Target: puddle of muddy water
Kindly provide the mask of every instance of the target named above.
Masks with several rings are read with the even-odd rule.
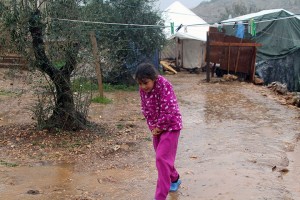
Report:
[[[151,197],[154,191],[155,183],[153,177],[155,171],[149,169],[150,173],[143,171],[128,169],[117,169],[101,170],[91,173],[84,173],[74,172],[74,166],[70,164],[66,165],[54,166],[23,167],[11,168],[0,167],[1,174],[0,177],[0,199],[11,200],[46,200],[50,199],[54,200],[69,199],[104,199],[137,199]],[[33,190],[36,194],[31,194]],[[147,190],[145,190],[145,186],[147,186]]]

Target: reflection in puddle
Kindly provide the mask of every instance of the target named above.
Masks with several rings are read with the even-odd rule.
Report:
[[[64,164],[66,165],[54,166],[22,167],[10,168],[6,171],[14,173],[8,173],[7,176],[5,172],[1,174],[2,178],[7,180],[5,183],[5,190],[1,191],[1,196],[8,200],[17,198],[11,194],[18,194],[19,198],[25,199],[32,195],[37,196],[42,196],[50,191],[57,192],[73,191],[74,189],[72,182],[73,170],[73,165],[69,164]]]
[[[9,168],[0,174],[0,180],[7,180],[3,183],[0,183],[0,195],[2,199],[8,200],[23,199],[21,200],[38,199],[40,200],[45,199],[57,200],[66,199],[79,199],[83,198],[92,199],[126,199],[139,199],[139,197],[151,197],[154,193],[155,183],[153,177],[154,170],[150,173],[144,171],[125,169],[112,169],[87,173],[82,173],[74,171],[74,165],[70,164],[54,166],[25,167]],[[34,194],[27,191],[37,191]],[[148,187],[146,192],[144,185]]]

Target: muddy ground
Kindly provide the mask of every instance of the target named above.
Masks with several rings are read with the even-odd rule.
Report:
[[[44,130],[36,132],[30,109],[34,101],[32,88],[36,83],[33,77],[25,72],[17,72],[1,69],[0,77],[0,199],[7,200],[97,200],[123,199],[138,200],[153,199],[157,174],[156,171],[150,133],[140,112],[138,91],[129,92],[119,91],[104,93],[109,98],[114,102],[107,105],[92,104],[89,113],[89,120],[98,124],[91,128],[77,133],[63,133],[51,134]],[[179,191],[169,195],[168,199],[177,200],[267,200],[300,200],[300,115],[299,108],[285,105],[284,99],[265,87],[242,82],[221,82],[216,79],[210,83],[204,82],[205,74],[191,74],[186,71],[178,74],[165,76],[172,82],[178,97],[184,124],[180,139],[176,163],[183,182]]]

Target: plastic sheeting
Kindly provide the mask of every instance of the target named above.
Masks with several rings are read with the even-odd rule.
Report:
[[[223,26],[225,30],[227,35],[235,35],[235,29],[233,29],[234,22],[241,21],[246,25],[250,19],[254,19],[256,24],[256,37],[252,37],[251,34],[246,33],[245,38],[251,39],[258,43],[262,43],[262,47],[258,48],[257,56],[261,60],[277,59],[285,57],[289,54],[294,52],[300,48],[300,20],[292,13],[288,11],[281,9],[275,9],[273,10],[267,10],[242,16],[227,20],[221,22],[226,24]]]
[[[264,80],[265,84],[269,84],[272,82],[277,81],[281,83],[286,84],[289,91],[296,91],[300,92],[300,65],[299,67],[300,59],[300,49],[292,54],[280,59],[275,59],[264,61],[259,62],[256,67],[256,73]]]
[[[261,64],[257,64],[256,71],[267,84],[274,81],[278,81],[282,83],[286,83],[289,90],[292,91],[300,91],[300,19],[292,13],[283,9],[274,9],[272,10],[266,10],[222,21],[225,25],[223,26],[227,35],[234,35],[235,31],[233,28],[233,24],[237,21],[242,21],[247,25],[250,19],[254,19],[256,24],[256,36],[252,37],[252,35],[246,32],[245,37],[263,45],[257,49],[257,60]]]

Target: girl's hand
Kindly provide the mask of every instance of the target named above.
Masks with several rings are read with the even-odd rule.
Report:
[[[160,135],[158,134],[162,134],[160,133],[163,131],[158,128],[154,128],[152,131],[152,135],[155,136]]]

